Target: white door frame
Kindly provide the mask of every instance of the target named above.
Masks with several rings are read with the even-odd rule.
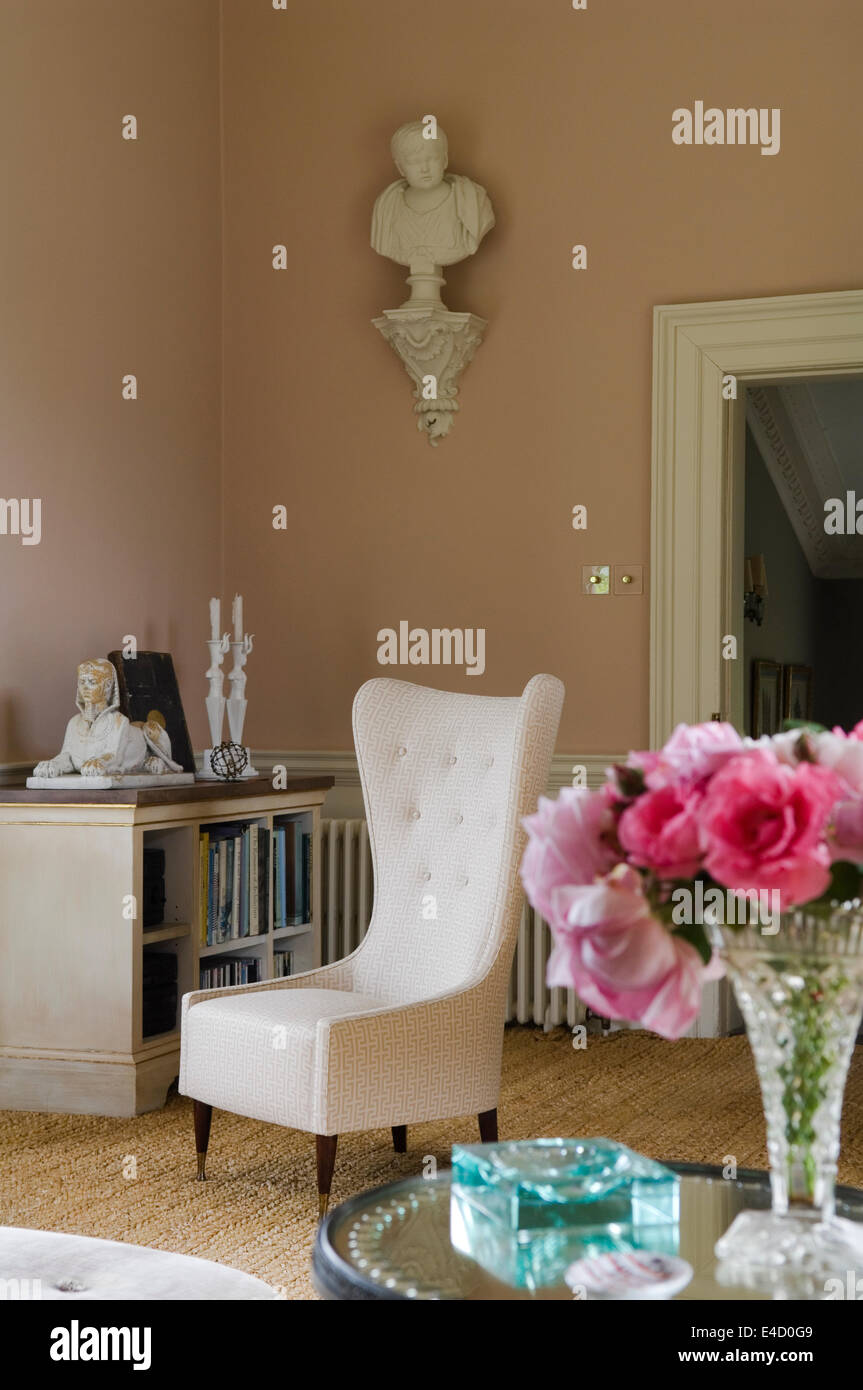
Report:
[[[650,746],[660,746],[678,723],[702,722],[717,714],[742,728],[744,709],[743,628],[743,483],[746,385],[822,375],[835,377],[863,373],[863,289],[770,298],[659,306],[654,309],[651,558]],[[728,990],[708,988],[696,1035],[715,1035],[728,1025]],[[738,661],[722,659],[722,637],[737,637]],[[736,378],[737,399],[723,398],[723,382]]]

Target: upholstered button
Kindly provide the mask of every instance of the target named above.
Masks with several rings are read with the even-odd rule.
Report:
[[[54,1287],[61,1292],[68,1293],[78,1293],[87,1291],[88,1286],[76,1278],[66,1278],[57,1282]]]
[[[422,877],[423,881],[427,882],[431,880],[431,875],[430,871],[423,871]]]
[[[463,815],[460,813],[456,813],[455,820],[456,824],[462,824],[464,819]]]
[[[410,819],[415,821],[420,818],[420,811],[416,808],[411,808],[408,814]]]
[[[399,757],[404,757],[408,751],[404,745],[399,746],[397,751]]]
[[[456,755],[450,755],[448,761],[450,766],[456,765],[458,760]]]
[[[464,887],[468,886],[469,882],[469,878],[467,876],[463,876],[461,882],[462,886]]]

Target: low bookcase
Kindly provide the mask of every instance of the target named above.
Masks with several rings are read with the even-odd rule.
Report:
[[[246,978],[267,979],[283,973],[296,974],[320,965],[320,810],[332,777],[292,777],[277,791],[266,778],[233,783],[200,782],[184,787],[81,792],[67,789],[50,792],[3,786],[0,794],[0,1108],[123,1116],[160,1108],[179,1069],[179,1016],[181,995],[200,987],[201,971],[239,959],[246,964],[227,967]],[[218,923],[210,912],[209,938],[202,836],[225,837],[242,846],[249,826],[267,861],[251,908],[241,906],[249,881],[248,857],[237,861],[244,871],[231,913],[226,894]],[[273,831],[287,825],[300,845],[296,864],[306,875],[283,926],[274,914]],[[281,903],[288,899],[280,880]]]

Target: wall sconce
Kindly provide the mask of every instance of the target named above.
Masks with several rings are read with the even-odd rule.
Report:
[[[754,622],[759,626],[763,624],[766,607],[766,599],[768,593],[765,562],[762,554],[745,558],[744,573],[744,619]]]

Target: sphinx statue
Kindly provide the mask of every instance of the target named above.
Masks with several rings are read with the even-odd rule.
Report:
[[[108,659],[85,660],[78,666],[76,700],[79,713],[69,720],[60,752],[55,757],[37,763],[31,781],[77,775],[87,778],[123,777],[129,776],[158,778],[171,774],[183,774],[182,766],[172,760],[170,740],[165,728],[153,714],[146,722],[131,722],[120,710],[119,690],[116,670]],[[193,774],[185,774],[182,780],[194,781]]]

